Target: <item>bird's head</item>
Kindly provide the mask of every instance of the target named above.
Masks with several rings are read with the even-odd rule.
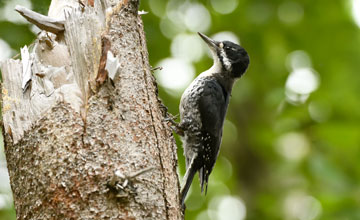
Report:
[[[229,41],[216,41],[212,39],[201,33],[198,33],[200,36],[206,43],[209,47],[212,53],[215,64],[216,65],[220,66],[221,69],[231,74],[231,77],[238,78],[242,76],[248,68],[249,62],[249,58],[248,54],[244,48],[239,45]]]

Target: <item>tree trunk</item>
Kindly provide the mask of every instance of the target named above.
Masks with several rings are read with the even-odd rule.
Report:
[[[150,70],[142,22],[138,10],[138,0],[89,0],[85,3],[75,0],[53,0],[47,16],[42,16],[21,7],[16,8],[23,16],[43,30],[29,50],[25,47],[21,52],[21,60],[6,60],[1,66],[3,81],[2,92],[3,130],[6,156],[17,216],[17,219],[183,219],[179,203],[179,184],[176,169],[177,164],[176,147],[170,128],[164,120],[166,112],[157,97],[157,86]]]

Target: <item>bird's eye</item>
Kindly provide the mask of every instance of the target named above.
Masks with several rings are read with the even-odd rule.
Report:
[[[232,47],[226,46],[225,49],[228,50],[237,51],[237,49]]]

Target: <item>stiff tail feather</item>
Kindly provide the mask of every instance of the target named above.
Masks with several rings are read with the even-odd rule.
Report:
[[[181,204],[183,208],[186,196],[190,187],[195,174],[196,174],[197,170],[197,168],[194,163],[195,158],[194,156],[190,163],[188,167],[187,168],[183,181],[184,182],[183,185],[181,189]]]
[[[209,174],[206,168],[204,167],[200,168],[199,171],[200,182],[201,188],[201,193],[203,193],[204,189],[204,185],[205,187],[205,195],[207,194],[208,182]]]

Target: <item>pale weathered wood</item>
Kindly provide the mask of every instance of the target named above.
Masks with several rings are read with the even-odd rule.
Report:
[[[123,0],[95,1],[83,6],[74,0],[54,0],[50,8],[49,17],[64,15],[64,33],[56,35],[48,32],[42,32],[29,50],[27,61],[9,60],[2,63],[1,68],[3,76],[3,118],[6,156],[18,219],[183,219],[179,202],[179,184],[176,169],[177,164],[176,147],[170,128],[164,121],[166,114],[160,106],[155,80],[151,74],[142,22],[138,10],[138,0]],[[31,66],[30,71],[23,71],[25,66]]]
[[[45,16],[33,11],[21,6],[17,5],[14,9],[18,12],[31,23],[35,24],[38,27],[43,30],[51,32],[56,34],[60,32],[64,31],[64,21]]]

